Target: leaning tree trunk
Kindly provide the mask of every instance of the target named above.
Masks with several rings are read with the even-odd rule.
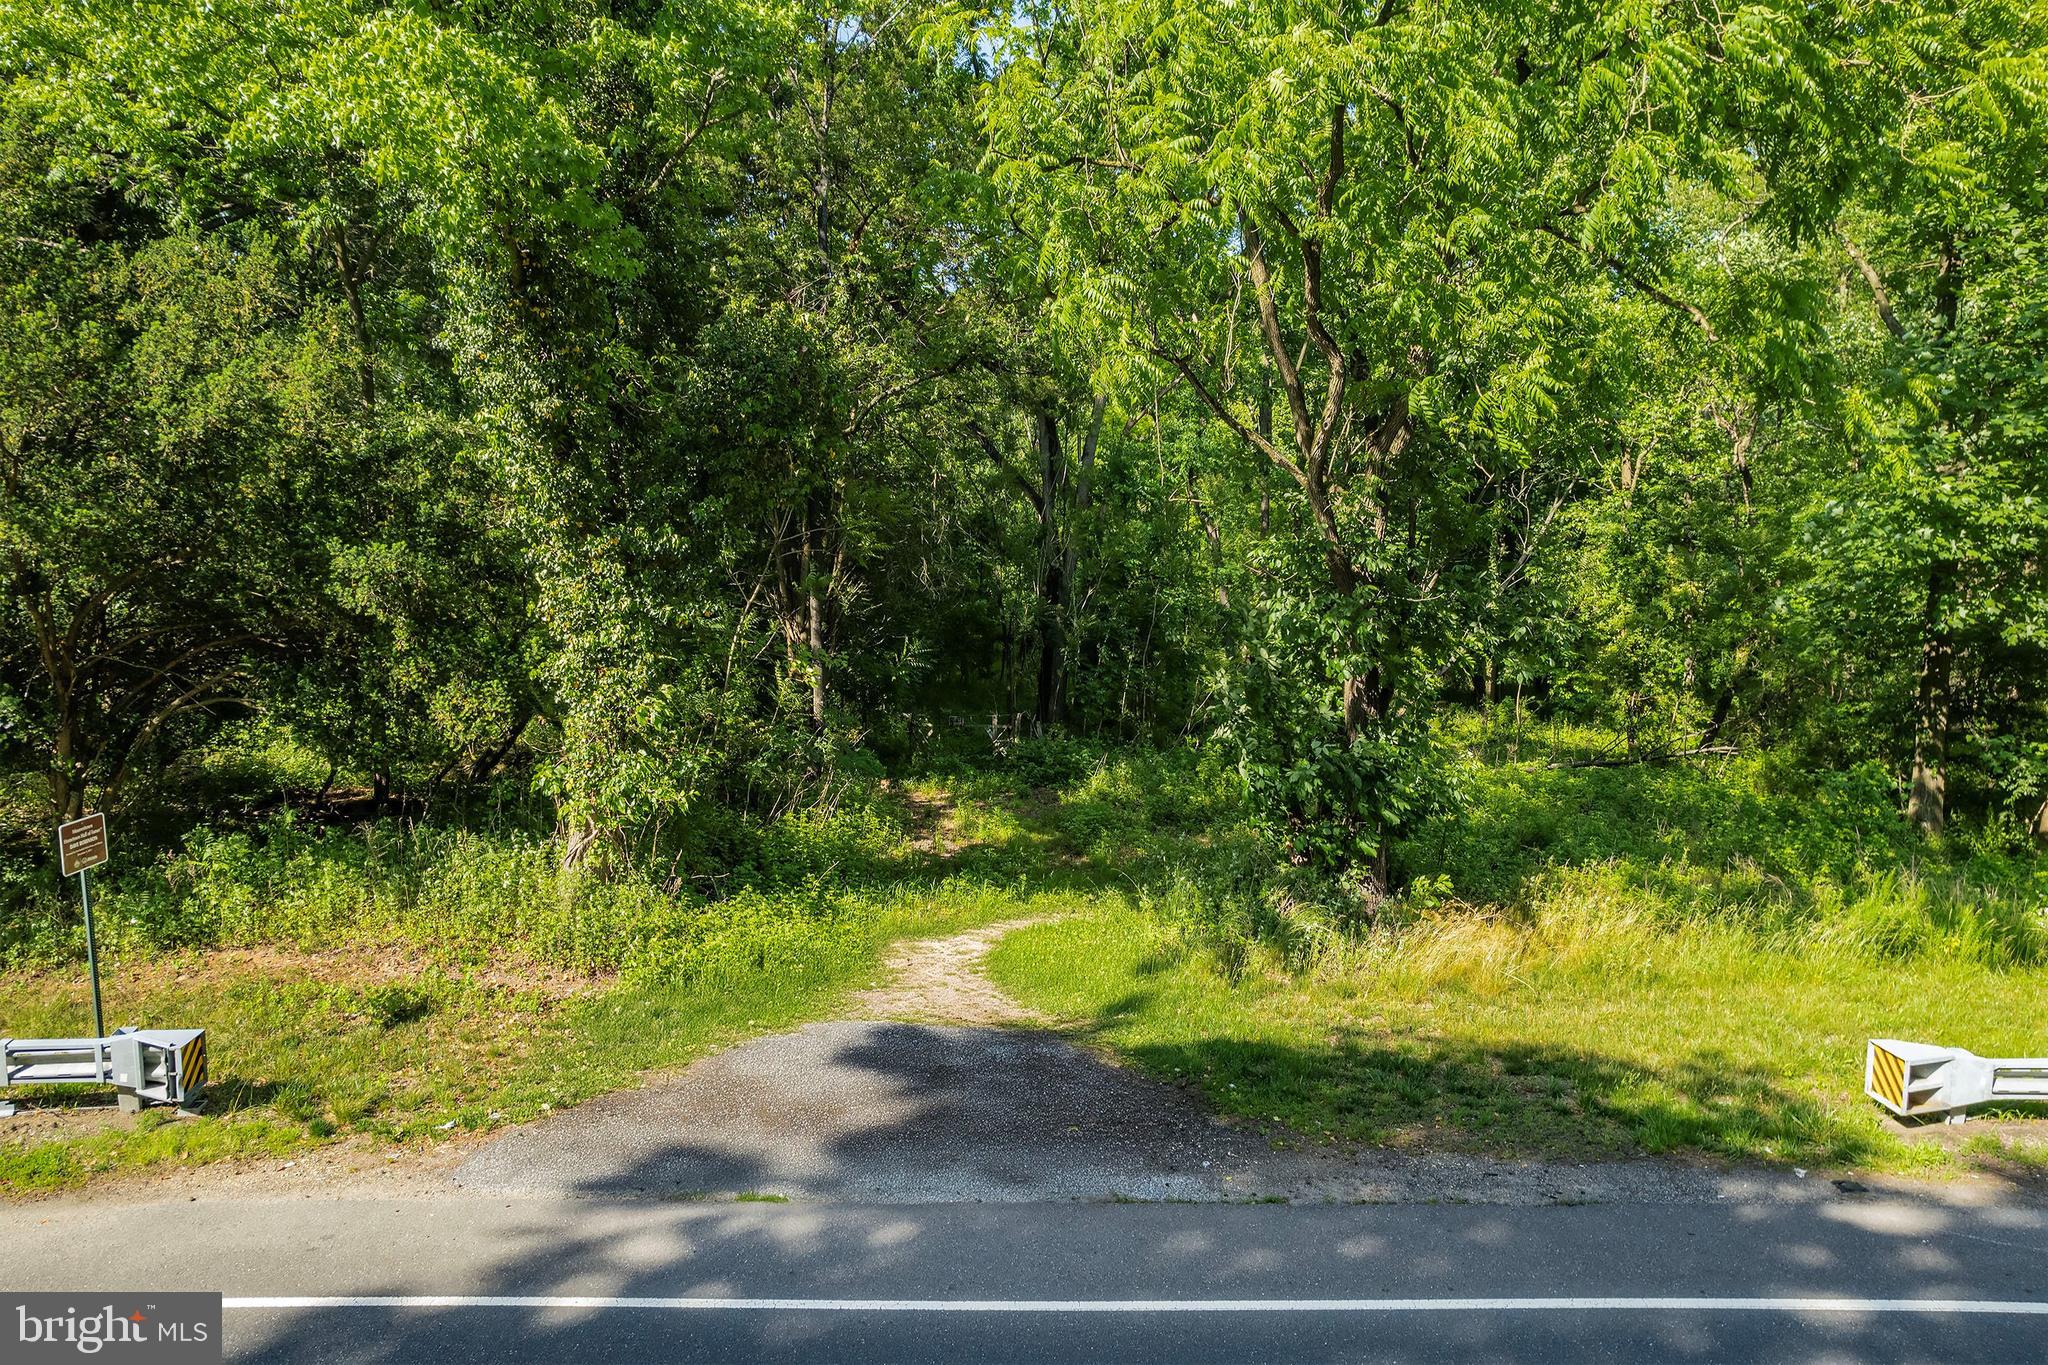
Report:
[[[625,845],[625,832],[617,826],[588,811],[558,820],[558,835],[562,843],[561,867],[565,871],[580,870],[592,873],[602,879],[610,879],[622,864]]]

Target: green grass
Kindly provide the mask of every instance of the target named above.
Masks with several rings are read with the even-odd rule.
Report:
[[[109,974],[115,1017],[206,1025],[212,1075],[203,1118],[169,1121],[161,1110],[88,1136],[0,1149],[0,1188],[60,1189],[100,1172],[178,1162],[287,1155],[353,1133],[400,1144],[522,1120],[631,1081],[634,1064],[683,1060],[751,1024],[770,1027],[801,1010],[817,991],[766,989],[738,994],[657,987],[624,987],[587,999],[566,1001],[464,979],[427,967],[398,982],[357,979],[353,968],[325,957],[295,973],[288,957],[223,966],[196,954],[165,964],[198,980],[123,990],[118,969]],[[0,981],[0,1009],[16,1028],[62,1034],[78,1027],[84,1000],[68,978],[18,973]],[[47,1090],[38,1101],[55,1106],[106,1103],[106,1095]],[[634,1040],[635,1022],[648,1032]]]
[[[1469,748],[1466,810],[1413,831],[1398,854],[1407,892],[1367,904],[1312,868],[1289,868],[1246,819],[1237,780],[1214,756],[1025,744],[1000,768],[941,771],[853,796],[832,814],[690,828],[664,869],[607,880],[562,873],[546,840],[528,830],[434,826],[303,827],[286,818],[198,835],[112,880],[104,903],[112,1017],[209,1028],[214,1091],[207,1115],[22,1142],[0,1129],[0,1191],[62,1190],[122,1169],[291,1154],[341,1139],[412,1145],[532,1119],[741,1039],[833,1013],[893,941],[1030,916],[1061,916],[1008,937],[990,959],[998,982],[1155,1074],[1196,1084],[1219,1110],[1282,1128],[1278,1136],[1571,1159],[1656,1153],[1900,1171],[1952,1171],[1975,1163],[2048,1170],[2048,1148],[2027,1138],[1975,1134],[1956,1151],[1902,1140],[1859,1093],[1861,1043],[1874,1034],[1933,1040],[2006,1056],[2048,1053],[2048,875],[2036,854],[1966,834],[1930,846],[1913,840],[1871,774],[1810,777],[1757,761],[1657,768],[1550,767],[1600,739],[1556,728],[1524,732],[1512,762],[1484,735]],[[37,902],[0,936],[0,1022],[16,1036],[80,1031],[86,1013],[76,934]]]
[[[1223,1113],[1278,1124],[1309,1141],[1345,1140],[1410,1148],[1573,1160],[1651,1154],[1689,1154],[1789,1164],[1930,1173],[1958,1168],[1944,1148],[1902,1139],[1860,1091],[1863,1042],[1872,1035],[1947,1041],[1990,1055],[2048,1054],[2048,972],[1951,960],[1900,960],[1829,946],[1772,947],[1741,930],[1706,923],[1674,927],[1560,911],[1525,924],[1462,910],[1338,941],[1307,967],[1260,943],[1241,955],[1218,954],[1173,919],[1134,908],[1104,908],[1010,934],[990,956],[990,976],[1024,1003],[1068,1020],[1139,1067],[1168,1080],[1192,1082]],[[2048,1146],[1990,1140],[1968,1146],[1962,1160],[2045,1163]]]
[[[285,1156],[350,1136],[411,1145],[521,1122],[636,1083],[643,1073],[681,1066],[715,1048],[831,1014],[849,989],[871,980],[882,949],[899,936],[947,933],[1020,913],[1009,892],[958,884],[895,903],[808,958],[779,962],[775,970],[682,980],[646,974],[600,980],[570,998],[501,984],[518,966],[486,974],[386,954],[240,955],[190,950],[152,964],[141,987],[124,984],[120,960],[108,965],[111,1018],[208,1028],[211,1085],[202,1116],[169,1120],[161,1110],[89,1135],[21,1144],[0,1135],[0,1190],[27,1192],[69,1188],[104,1173],[176,1163]],[[53,969],[0,974],[0,1016],[17,1036],[67,1035],[82,1029],[90,1011],[78,973]],[[42,1105],[107,1104],[105,1092],[24,1091]]]
[[[1882,773],[1802,774],[1767,756],[1693,766],[1571,767],[1570,762],[1611,748],[1608,737],[1559,726],[1530,727],[1510,762],[1490,730],[1462,725],[1464,809],[1412,831],[1396,855],[1408,889],[1394,900],[1359,901],[1311,870],[1277,871],[1275,854],[1215,797],[1226,784],[1178,770],[1111,762],[1064,791],[1065,827],[1128,874],[1126,902],[1017,932],[995,949],[990,974],[1025,1003],[1067,1019],[1147,1071],[1196,1085],[1219,1110],[1323,1139],[1562,1159],[1667,1153],[1901,1171],[1951,1171],[1970,1163],[2048,1166],[2047,1139],[1979,1137],[1961,1150],[1903,1139],[1860,1092],[1862,1044],[1873,1035],[1944,1041],[1988,1055],[2048,1054],[2048,860],[1983,832],[1925,844],[1907,830]]]
[[[667,892],[644,880],[569,879],[553,867],[544,848],[513,839],[447,830],[270,830],[266,840],[224,835],[197,840],[107,901],[103,951],[110,1021],[207,1027],[212,1077],[204,1115],[170,1121],[161,1112],[79,1135],[0,1140],[0,1190],[48,1192],[121,1170],[238,1158],[281,1157],[349,1137],[407,1145],[524,1121],[637,1082],[642,1073],[680,1066],[723,1044],[831,1014],[851,987],[870,983],[886,945],[904,937],[942,934],[1044,909],[1020,876],[1044,868],[1045,831],[991,818],[978,843],[943,859],[917,852],[885,799],[825,818],[787,821],[765,830],[722,900]],[[83,963],[41,953],[0,974],[0,1018],[12,1036],[65,1036],[89,1030]],[[106,1105],[109,1096],[51,1088],[26,1094],[40,1106]]]

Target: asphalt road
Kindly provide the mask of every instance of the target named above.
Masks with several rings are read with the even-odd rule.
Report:
[[[0,1284],[8,1288],[207,1288],[227,1293],[229,1359],[274,1362],[728,1361],[1256,1361],[1799,1362],[2048,1360],[2048,1209],[2004,1200],[1973,1208],[1935,1201],[1848,1194],[1798,1203],[1530,1206],[1136,1204],[860,1205],[669,1202],[463,1196],[381,1201],[293,1200],[15,1206],[0,1244]]]

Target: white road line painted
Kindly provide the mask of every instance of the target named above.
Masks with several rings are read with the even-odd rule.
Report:
[[[267,1311],[346,1309],[444,1310],[465,1309],[830,1312],[993,1314],[1218,1313],[1676,1312],[1680,1311],[1875,1314],[1945,1314],[2048,1316],[2048,1302],[1840,1297],[1554,1297],[1315,1299],[960,1300],[567,1296],[561,1295],[409,1295],[405,1296],[231,1296],[223,1299],[225,1309]]]

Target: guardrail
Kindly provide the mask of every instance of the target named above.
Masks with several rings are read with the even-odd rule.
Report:
[[[173,1105],[186,1110],[197,1106],[205,1089],[207,1072],[205,1029],[146,1030],[123,1027],[104,1037],[34,1039],[0,1038],[0,1088],[52,1084],[110,1085],[116,1087],[121,1108],[132,1113],[149,1104]],[[13,1103],[0,1100],[0,1113],[13,1113]]]
[[[1969,1107],[2001,1100],[2048,1102],[2048,1058],[2016,1059],[1984,1058],[1966,1050],[1874,1038],[1866,1045],[1865,1094],[1901,1118],[1942,1114],[1959,1123]]]

